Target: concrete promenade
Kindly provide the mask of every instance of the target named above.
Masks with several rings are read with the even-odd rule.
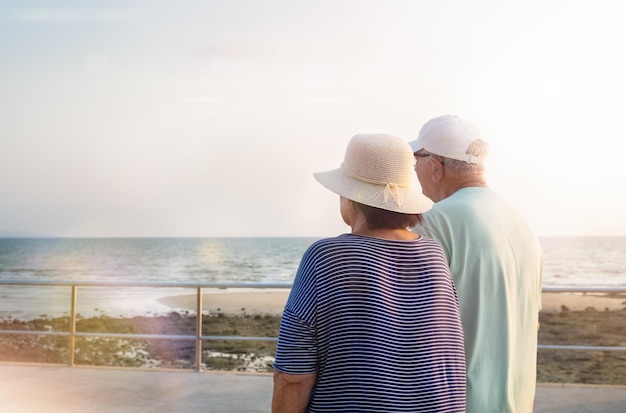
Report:
[[[245,413],[270,412],[272,377],[268,374],[206,373],[86,368],[73,368],[61,366],[32,365],[0,363],[0,413],[109,413],[170,412]],[[561,385],[539,384],[535,404],[535,413],[626,413],[626,386]]]

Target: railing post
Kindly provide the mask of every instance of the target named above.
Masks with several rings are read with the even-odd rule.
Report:
[[[202,335],[202,331],[203,325],[202,319],[203,305],[202,301],[203,297],[203,288],[198,286],[197,290],[197,294],[196,317],[197,321],[196,330],[196,371],[201,372],[202,370],[202,342],[203,344]]]
[[[77,286],[72,284],[71,289],[71,307],[69,325],[70,332],[69,339],[69,366],[74,368],[75,364],[75,347],[76,335],[75,337],[76,329],[76,314],[77,292]]]

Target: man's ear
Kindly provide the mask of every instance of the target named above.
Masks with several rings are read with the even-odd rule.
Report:
[[[444,170],[443,165],[440,161],[433,157],[429,158],[430,163],[432,172],[432,178],[434,182],[438,182],[442,180],[444,176]]]

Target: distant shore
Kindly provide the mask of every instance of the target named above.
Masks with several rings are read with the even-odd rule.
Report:
[[[278,291],[243,292],[231,293],[204,293],[203,298],[203,309],[210,312],[236,315],[242,312],[275,315],[281,314],[289,294],[290,290]],[[593,306],[597,311],[612,310],[620,310],[626,307],[626,295],[567,293],[542,293],[542,312],[558,312],[565,308],[574,311],[581,311]],[[193,295],[178,295],[161,298],[158,302],[175,310],[186,310],[191,311],[195,310],[197,297]]]

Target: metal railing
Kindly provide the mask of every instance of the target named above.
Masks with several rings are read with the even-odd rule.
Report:
[[[71,300],[69,320],[69,332],[31,330],[0,330],[0,334],[39,335],[58,336],[67,336],[69,340],[69,366],[75,366],[76,344],[76,337],[92,337],[136,339],[195,340],[195,359],[196,371],[202,371],[202,342],[207,341],[227,340],[248,341],[277,341],[277,337],[231,336],[202,335],[203,313],[203,289],[287,289],[291,288],[291,284],[256,283],[252,284],[228,283],[171,283],[149,282],[73,282],[0,280],[0,286],[6,285],[23,286],[38,286],[71,287]],[[196,290],[196,330],[194,335],[140,334],[126,333],[122,334],[93,332],[78,332],[76,328],[78,292],[78,287],[131,287],[154,288],[183,288]]]
[[[93,337],[135,339],[194,340],[195,340],[195,359],[196,371],[202,371],[202,345],[204,341],[219,340],[258,341],[277,341],[277,337],[231,336],[202,335],[203,313],[203,293],[205,289],[290,289],[292,284],[251,283],[247,284],[235,283],[171,283],[149,282],[73,282],[0,280],[0,285],[71,287],[71,300],[69,320],[69,331],[65,332],[56,331],[12,330],[0,330],[0,334],[39,335],[67,336],[69,341],[69,366],[75,366],[76,338],[81,337]],[[142,334],[121,334],[94,332],[78,332],[76,328],[78,292],[79,287],[130,287],[153,288],[182,288],[196,290],[196,323],[194,335]],[[567,287],[544,287],[542,291],[549,293],[596,293],[615,294],[626,293],[626,288],[589,288]],[[559,350],[613,351],[626,351],[626,347],[597,346],[553,345],[539,345],[538,349]]]

